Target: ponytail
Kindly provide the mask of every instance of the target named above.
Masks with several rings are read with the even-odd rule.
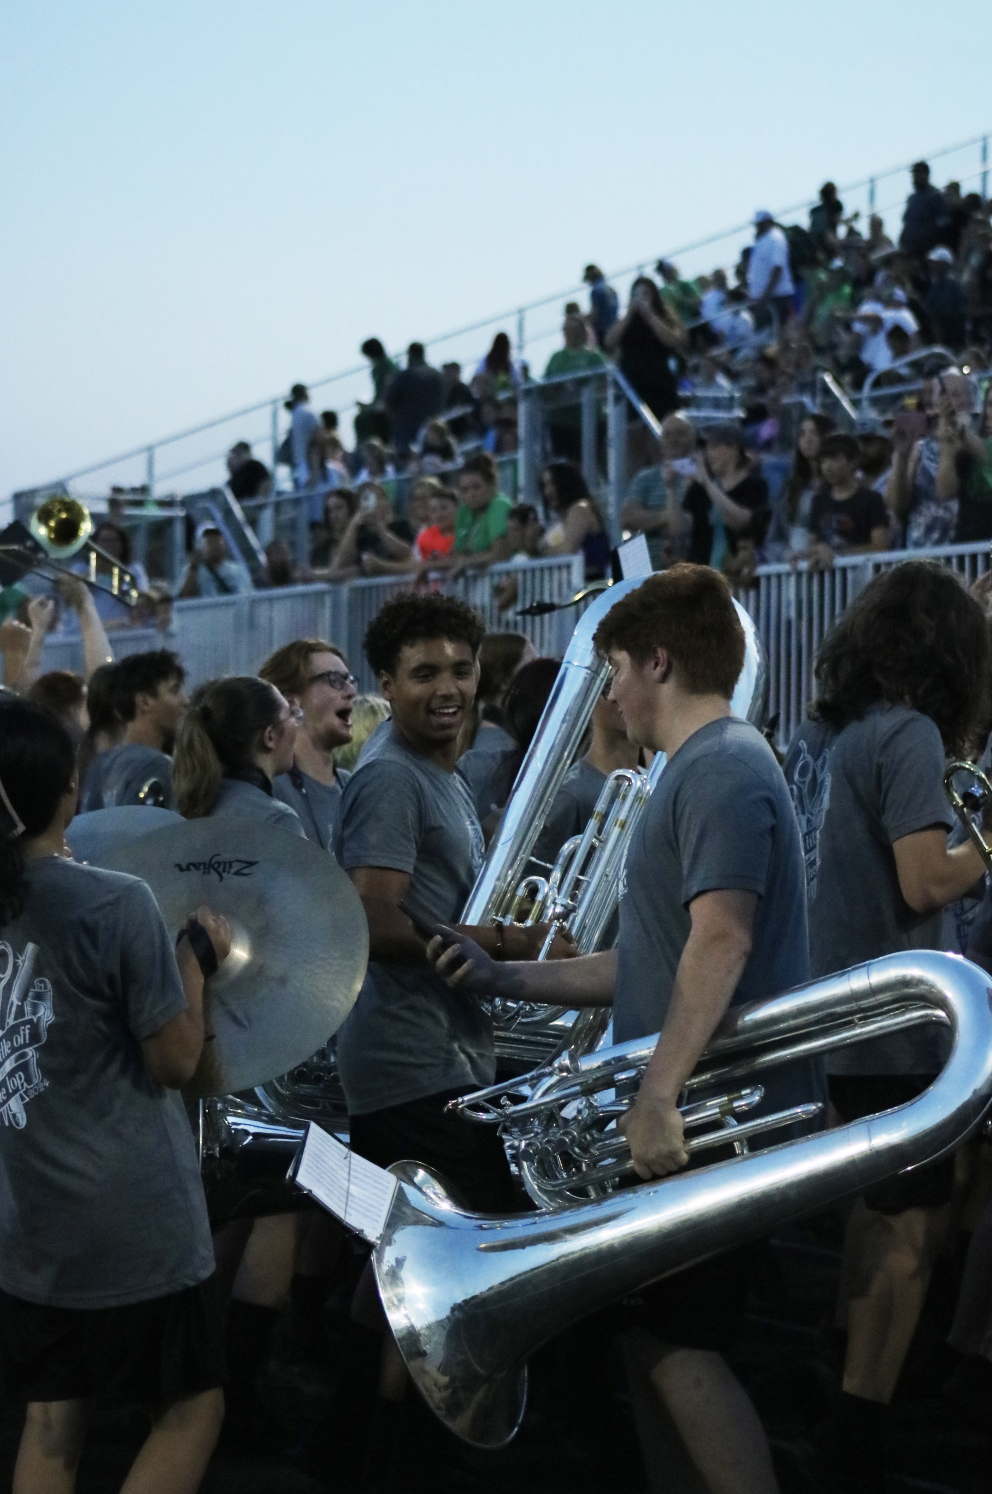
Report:
[[[0,885],[0,928],[23,912],[25,893],[24,841],[42,834],[52,823],[62,797],[70,790],[75,769],[75,748],[69,732],[49,709],[20,699],[0,707]]]
[[[280,702],[273,686],[255,677],[234,677],[206,683],[194,693],[191,704],[178,727],[173,758],[173,783],[178,811],[187,818],[207,818],[213,809],[224,777],[239,777],[254,766],[254,757],[265,729],[279,723]]]

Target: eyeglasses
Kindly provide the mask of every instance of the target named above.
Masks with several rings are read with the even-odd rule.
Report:
[[[339,671],[326,671],[310,677],[305,682],[307,687],[320,682],[326,682],[332,690],[341,691],[348,686],[357,686],[357,680],[351,673]]]
[[[302,724],[304,720],[304,711],[299,705],[292,705],[288,707],[288,713],[285,721],[291,721],[298,726]]]

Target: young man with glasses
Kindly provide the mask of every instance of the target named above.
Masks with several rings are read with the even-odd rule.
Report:
[[[335,767],[333,751],[351,741],[351,716],[358,685],[337,647],[318,638],[297,640],[276,651],[260,668],[259,676],[275,686],[300,713],[293,768],[273,780],[273,796],[296,810],[308,838],[331,851],[338,822],[342,791],[350,775]]]

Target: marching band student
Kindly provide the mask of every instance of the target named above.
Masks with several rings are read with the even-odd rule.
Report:
[[[990,646],[985,615],[950,570],[913,560],[875,578],[843,615],[820,649],[816,667],[818,697],[790,746],[785,768],[804,841],[812,973],[815,978],[891,952],[942,946],[941,910],[981,882],[986,868],[971,842],[948,849],[948,831],[955,823],[942,784],[946,755],[966,752],[987,711]],[[849,1491],[876,1487],[880,1479],[885,1414],[919,1318],[932,1268],[947,1231],[954,1180],[953,1158],[945,1158],[870,1188],[854,1207],[846,1235],[840,1301],[847,1340],[840,1407],[816,1448],[822,1488]],[[831,1100],[844,1121],[904,1104],[927,1088],[944,1059],[943,1035],[934,1028],[920,1028],[835,1051],[828,1060]]]
[[[273,796],[273,779],[292,767],[300,709],[289,705],[277,689],[257,677],[232,677],[209,682],[197,689],[176,735],[174,767],[176,806],[187,819],[229,815],[258,819],[302,837],[305,833],[296,810]]]
[[[305,831],[296,810],[273,796],[273,780],[293,766],[299,708],[290,706],[275,686],[255,677],[233,677],[208,683],[196,690],[177,734],[174,769],[177,808],[188,818],[233,816],[254,819],[303,838]],[[244,1230],[233,1225],[228,1235],[218,1236],[218,1259],[235,1273],[227,1325],[228,1413],[224,1428],[224,1443],[269,1451],[279,1438],[267,1424],[256,1396],[256,1378],[268,1357],[278,1318],[289,1294],[297,1245],[297,1215],[281,1214],[255,1219],[246,1240]]]
[[[223,1414],[220,1309],[207,1213],[191,1131],[177,1090],[193,1076],[203,1045],[202,995],[205,979],[230,950],[230,926],[202,907],[176,949],[144,881],[65,860],[62,843],[78,797],[73,744],[62,724],[41,707],[18,701],[0,706],[0,1052],[0,1350],[7,1393],[28,1402],[13,1484],[14,1494],[72,1494],[92,1399],[105,1394],[148,1405],[153,1424],[122,1488],[144,1494],[194,1494],[210,1458]]]
[[[639,1177],[665,1176],[687,1164],[678,1096],[727,1007],[806,982],[808,961],[802,851],[788,790],[773,753],[757,729],[731,715],[730,702],[745,656],[745,637],[724,578],[708,567],[681,563],[649,578],[608,612],[596,632],[596,645],[611,661],[611,693],[633,744],[667,754],[667,766],[632,837],[624,873],[617,948],[556,965],[498,964],[462,934],[446,953],[439,938],[430,943],[429,957],[462,995],[504,994],[573,1007],[612,1003],[615,1042],[661,1034],[623,1127]],[[754,1250],[749,1247],[726,1253],[631,1294],[621,1305],[625,1352],[664,1404],[704,1485],[713,1494],[769,1494],[777,1488],[767,1443],[755,1410],[723,1357],[739,1323],[756,1269]],[[814,1064],[796,1063],[767,1074],[764,1108],[772,1111],[815,1096],[821,1084]]]
[[[186,706],[183,668],[175,653],[164,649],[130,655],[112,666],[111,685],[113,710],[124,726],[122,742],[92,758],[80,796],[80,811],[85,812],[109,807],[147,803],[175,810],[171,757],[178,725]]]
[[[334,751],[352,740],[352,707],[358,687],[339,648],[318,638],[296,640],[275,652],[261,667],[259,676],[275,687],[302,715],[290,768],[273,779],[273,796],[297,811],[307,837],[329,851],[333,847],[343,788],[351,774],[335,767]]]

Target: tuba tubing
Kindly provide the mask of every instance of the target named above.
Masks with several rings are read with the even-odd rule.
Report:
[[[759,1045],[805,1002],[809,1021],[833,1025],[836,1010],[855,1028],[878,1012],[890,1014],[903,1003],[912,1022],[923,1004],[951,1029],[951,1051],[944,1068],[924,1094],[896,1109],[732,1160],[694,1169],[560,1210],[501,1216],[473,1214],[459,1206],[436,1175],[410,1161],[393,1166],[400,1184],[373,1260],[380,1294],[394,1337],[417,1388],[440,1420],[464,1441],[481,1448],[499,1448],[512,1438],[522,1419],[526,1396],[526,1361],[535,1350],[572,1323],[654,1280],[765,1234],[789,1219],[838,1202],[898,1172],[936,1159],[968,1138],[992,1099],[992,996],[988,974],[958,956],[915,950],[885,957],[733,1014],[730,1028]]]

